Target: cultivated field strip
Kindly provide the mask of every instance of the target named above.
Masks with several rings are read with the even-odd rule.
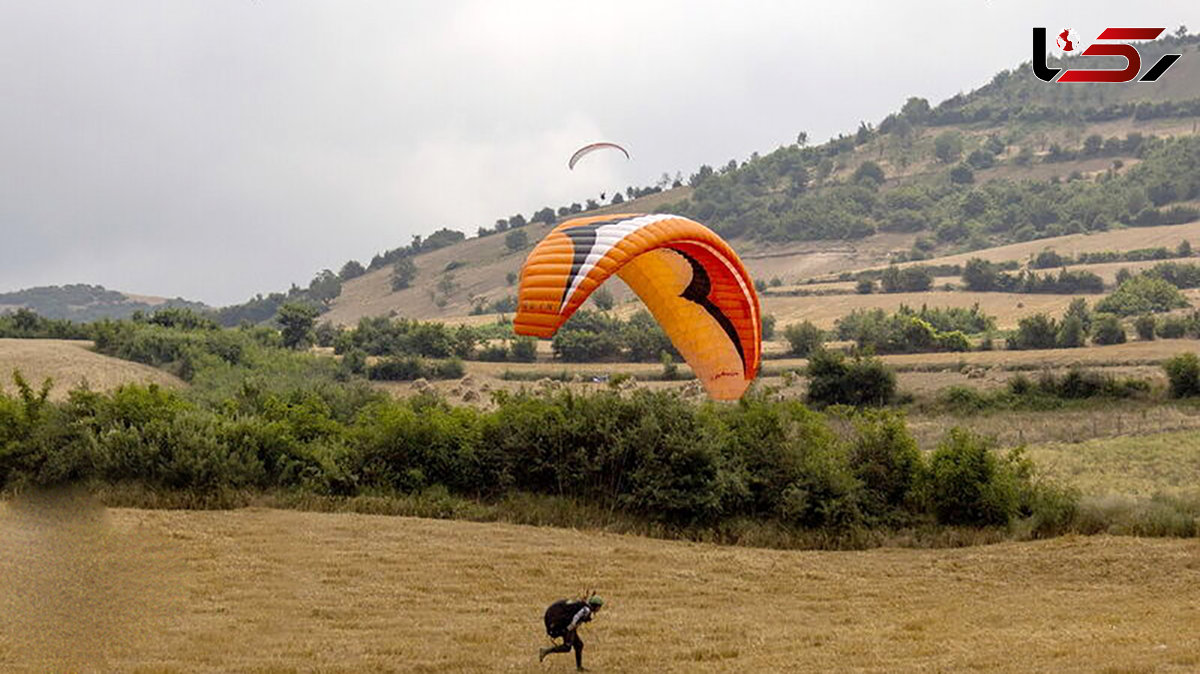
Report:
[[[538,665],[535,649],[547,643],[540,624],[541,609],[555,598],[595,586],[607,599],[606,609],[584,631],[587,665],[601,672],[944,671],[1186,672],[1200,669],[1200,634],[1195,628],[1200,596],[1200,540],[1083,537],[939,550],[887,549],[851,552],[789,552],[696,544],[557,529],[349,514],[322,514],[252,509],[223,512],[115,510],[71,526],[10,509],[0,511],[0,536],[26,531],[20,555],[27,559],[49,540],[58,556],[54,569],[14,567],[13,547],[0,548],[0,572],[7,591],[16,579],[40,593],[33,601],[53,607],[63,635],[84,633],[97,619],[92,612],[117,610],[61,583],[64,573],[99,573],[96,594],[115,584],[123,591],[117,606],[137,606],[136,619],[66,652],[6,611],[0,629],[0,668],[5,671],[250,672],[527,672],[570,671],[574,663],[562,655]],[[119,585],[125,563],[157,582]],[[76,550],[60,544],[74,535],[95,541]],[[31,516],[41,520],[38,541],[29,537]]]

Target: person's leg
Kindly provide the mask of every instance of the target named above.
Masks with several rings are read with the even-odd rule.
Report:
[[[549,653],[563,653],[570,652],[572,646],[571,633],[568,633],[563,643],[550,647],[540,649],[539,654],[539,661],[542,661]]]
[[[584,645],[578,634],[576,634],[573,642],[575,651],[575,655],[577,670],[582,671],[584,670],[582,663],[582,653]]]

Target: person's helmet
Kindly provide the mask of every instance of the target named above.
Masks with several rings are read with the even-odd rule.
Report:
[[[592,607],[599,608],[603,606],[604,602],[602,598],[598,596],[592,595],[587,601],[588,605]]]

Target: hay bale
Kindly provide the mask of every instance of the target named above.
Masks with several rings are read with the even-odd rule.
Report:
[[[459,384],[465,388],[473,387],[475,385],[475,381],[472,375],[467,374],[460,380]]]
[[[480,398],[479,394],[473,390],[469,389],[464,392],[462,397],[464,402],[477,402]]]
[[[429,388],[429,382],[424,378],[418,378],[412,382],[411,387],[412,389],[423,392]]]

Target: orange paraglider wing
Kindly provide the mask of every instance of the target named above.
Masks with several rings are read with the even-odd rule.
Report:
[[[725,400],[739,398],[757,375],[761,357],[761,330],[759,301],[750,276],[731,247],[707,227],[683,217],[663,214],[645,215],[630,214],[587,217],[571,220],[556,227],[532,250],[522,270],[514,329],[519,334],[550,338],[598,286],[615,273],[638,294],[712,397]]]

